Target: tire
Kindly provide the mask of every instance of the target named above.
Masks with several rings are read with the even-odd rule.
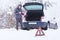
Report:
[[[41,28],[44,30],[47,30],[48,29],[47,26],[47,24],[45,28]]]

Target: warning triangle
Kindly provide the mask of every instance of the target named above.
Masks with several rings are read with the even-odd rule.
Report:
[[[36,36],[44,36],[45,35],[41,27],[39,27],[35,35]]]

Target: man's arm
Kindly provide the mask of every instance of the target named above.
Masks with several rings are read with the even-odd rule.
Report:
[[[19,14],[20,12],[23,16],[24,14],[24,13],[22,9],[21,8]]]

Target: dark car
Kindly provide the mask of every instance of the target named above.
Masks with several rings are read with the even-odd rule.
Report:
[[[44,30],[47,30],[47,23],[45,22],[41,22],[41,17],[44,16],[43,7],[44,7],[42,3],[32,2],[28,3],[26,3],[22,6],[27,10],[26,16],[25,19],[26,17],[26,22],[23,22],[23,27],[22,28],[27,30],[28,29],[36,29],[40,26],[42,26],[43,31]]]

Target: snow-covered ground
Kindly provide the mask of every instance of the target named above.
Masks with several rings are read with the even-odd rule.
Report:
[[[56,1],[56,5],[54,5],[53,7],[48,8],[48,10],[44,10],[45,13],[45,18],[43,19],[43,21],[47,21],[50,20],[52,22],[53,21],[53,17],[55,17],[58,24],[58,29],[57,30],[49,29],[47,31],[44,31],[45,34],[45,36],[37,36],[37,37],[35,36],[36,31],[38,31],[35,29],[34,30],[26,31],[26,30],[21,30],[20,28],[18,31],[15,28],[11,28],[11,29],[0,29],[0,40],[60,40],[60,1],[59,0],[55,0]],[[8,7],[8,6],[12,6],[13,7],[16,6],[17,4],[19,4],[19,1],[18,0],[6,0],[4,1],[4,0],[0,0],[0,7],[2,10]],[[13,5],[14,3],[15,5]],[[52,0],[52,1],[54,1]],[[1,5],[2,4],[2,5]],[[13,6],[12,5],[13,5]]]
[[[35,34],[37,30],[36,29],[28,31],[24,30],[18,30],[18,31],[13,28],[11,29],[0,29],[0,40],[60,40],[60,29],[56,30],[49,29],[46,31],[44,31],[45,35],[46,36],[35,36]]]

